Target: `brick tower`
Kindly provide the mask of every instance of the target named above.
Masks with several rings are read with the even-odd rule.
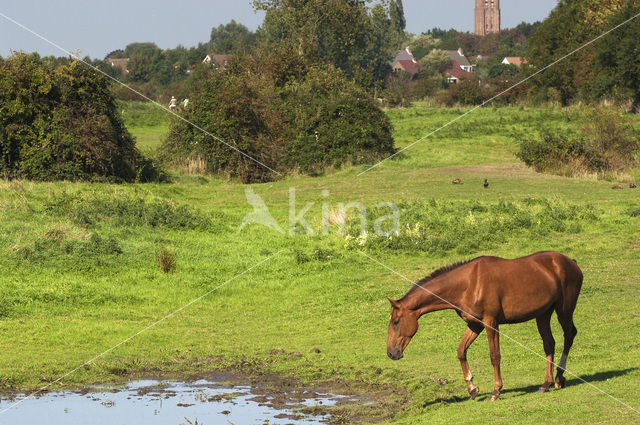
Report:
[[[491,33],[500,32],[500,9],[499,0],[475,0],[475,34],[482,36]]]

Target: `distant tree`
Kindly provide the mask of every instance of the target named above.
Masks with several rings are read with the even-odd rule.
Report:
[[[502,76],[514,76],[519,73],[519,69],[516,65],[510,64],[505,64],[501,63],[493,66],[489,68],[488,77],[490,79]]]
[[[435,76],[443,78],[445,70],[451,66],[452,62],[449,56],[443,51],[437,50],[424,56],[419,62],[419,73],[421,78],[430,78]]]
[[[356,0],[255,0],[254,4],[257,10],[266,11],[265,19],[260,31],[261,38],[268,47],[291,50],[310,60],[329,63],[343,70],[348,76],[360,80],[366,84],[373,84],[365,78],[374,74],[375,81],[385,77],[381,70],[390,68],[386,65],[392,58],[394,51],[400,47],[400,42],[405,39],[402,5],[400,1],[376,3],[370,8],[363,2]]]
[[[397,45],[400,45],[407,37],[405,32],[406,24],[402,0],[389,0],[388,11],[390,22],[390,29],[392,36],[396,39],[392,41]]]
[[[129,72],[129,80],[136,82],[146,82],[150,80],[151,74],[151,56],[146,53],[138,52],[131,55],[127,65],[127,69]]]
[[[152,57],[156,52],[161,50],[155,43],[149,42],[135,42],[130,44],[126,46],[125,51],[125,56],[130,58],[135,54],[145,54],[149,57]]]
[[[121,58],[125,58],[127,57],[125,51],[121,49],[117,49],[117,50],[112,51],[106,55],[105,56],[104,60]]]
[[[171,82],[174,70],[174,65],[171,59],[171,57],[164,52],[156,52],[151,58],[149,68],[148,80],[151,80],[157,84],[163,86],[165,86]]]
[[[112,66],[112,65],[104,60],[99,60],[95,59],[97,60],[92,60],[86,61],[90,64],[106,74],[111,77],[120,80],[122,79],[123,75],[121,68]]]
[[[409,41],[409,46],[412,53],[417,60],[421,59],[432,51],[433,49],[438,48],[441,43],[439,39],[434,38],[432,34],[420,34],[415,37]]]
[[[529,50],[528,57],[534,70],[542,68],[590,41],[608,29],[607,22],[621,7],[623,0],[562,0],[550,14],[533,32],[529,41]],[[595,54],[593,44],[575,53],[541,73],[533,79],[533,94],[543,100],[549,98],[549,93],[559,96],[559,99],[564,105],[579,97],[589,98],[589,93],[584,92],[583,87],[594,79],[593,71]],[[628,0],[626,4],[636,4],[636,0]]]
[[[460,33],[454,29],[444,30],[436,27],[425,32],[423,34],[431,35],[436,39],[440,39],[440,44],[439,48],[445,50],[455,50],[459,47],[459,43],[456,37]]]
[[[595,45],[595,56],[594,67],[591,82],[585,88],[585,96],[595,100],[602,97],[606,97],[620,101],[632,100],[632,108],[640,107],[640,56],[636,54],[637,42],[640,38],[640,21],[635,19],[605,37]],[[629,1],[611,17],[607,23],[607,27],[614,27],[640,13],[640,2],[633,2]]]
[[[211,30],[210,41],[210,46],[211,52],[218,54],[230,54],[232,53],[241,54],[250,52],[256,42],[256,34],[243,25],[232,20],[229,23],[215,27]]]

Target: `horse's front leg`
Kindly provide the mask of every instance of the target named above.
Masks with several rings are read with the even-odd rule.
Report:
[[[472,400],[479,394],[479,388],[473,384],[473,379],[467,360],[467,351],[469,347],[481,332],[484,328],[480,325],[475,323],[470,323],[467,327],[458,348],[457,354],[462,368],[463,376],[465,380]]]
[[[491,401],[495,401],[500,399],[500,391],[503,386],[500,369],[500,361],[501,357],[500,352],[498,323],[494,320],[484,320],[487,334],[490,353],[491,362],[494,368],[495,377],[494,388],[490,398]]]

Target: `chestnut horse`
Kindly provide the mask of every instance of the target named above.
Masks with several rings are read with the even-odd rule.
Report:
[[[564,333],[564,347],[555,380],[555,388],[563,388],[565,381],[563,375],[568,354],[577,332],[573,322],[573,314],[583,279],[582,272],[575,261],[557,252],[545,251],[514,259],[507,259],[486,256],[448,266],[440,269],[416,283],[402,299],[396,301],[389,299],[392,309],[388,330],[387,353],[392,360],[403,358],[403,352],[418,329],[418,319],[426,313],[439,310],[452,309],[468,324],[457,352],[470,397],[474,400],[480,390],[474,386],[466,355],[468,348],[481,332],[486,328],[491,360],[495,374],[495,382],[491,400],[498,400],[503,385],[500,369],[499,326],[503,324],[524,322],[535,318],[547,359],[545,380],[538,392],[546,392],[553,383],[553,363],[555,343],[551,330],[550,319],[554,309]]]

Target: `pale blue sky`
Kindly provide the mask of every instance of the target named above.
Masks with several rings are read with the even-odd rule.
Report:
[[[180,44],[188,47],[209,39],[211,28],[234,19],[254,30],[260,25],[264,15],[254,13],[250,0],[177,0],[173,1],[155,0],[98,0],[0,0],[0,12],[68,50],[80,49],[83,55],[88,55],[93,58],[102,58],[110,51],[121,48],[132,42],[152,41],[162,48],[172,48]],[[436,26],[447,29],[452,28],[462,31],[473,31],[473,0],[403,0],[408,31],[418,33]],[[37,51],[42,55],[64,55],[61,51],[0,16],[0,56],[8,57],[11,50]],[[557,0],[501,0],[503,27],[512,27],[523,21],[530,22],[544,19],[557,4]]]

